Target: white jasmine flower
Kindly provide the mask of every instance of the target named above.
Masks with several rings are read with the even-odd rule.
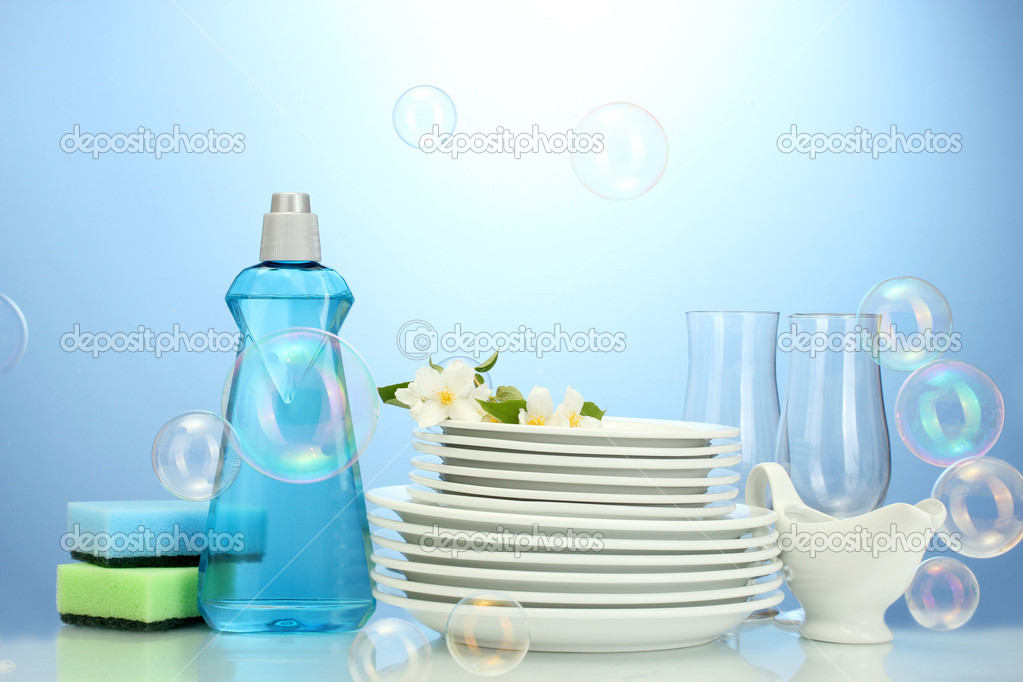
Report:
[[[474,380],[475,370],[460,361],[455,361],[441,371],[425,365],[416,372],[415,379],[407,388],[398,389],[394,395],[397,400],[410,407],[410,416],[423,428],[435,425],[447,419],[459,421],[480,421],[484,413],[476,399],[485,400],[490,397],[491,391],[485,386],[476,387]]]
[[[527,405],[526,409],[521,409],[519,413],[519,423],[525,425],[543,425],[548,424],[553,417],[554,410],[553,401],[547,388],[534,387],[527,398]]]
[[[581,415],[584,402],[583,395],[567,386],[564,400],[557,408],[549,424],[555,426],[563,426],[581,428],[597,428],[602,426],[602,422],[598,419]]]

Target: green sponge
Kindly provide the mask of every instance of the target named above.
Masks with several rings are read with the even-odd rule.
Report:
[[[198,621],[198,569],[193,567],[127,568],[105,568],[86,563],[70,563],[57,566],[57,605],[62,621],[72,624],[92,625],[129,630],[160,630]]]

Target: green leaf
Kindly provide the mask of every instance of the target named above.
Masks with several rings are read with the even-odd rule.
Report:
[[[478,387],[484,384],[485,380],[483,376],[482,375],[477,373],[474,377],[474,382],[476,387]]]
[[[591,417],[599,420],[603,418],[603,417],[607,410],[601,410],[595,403],[586,401],[580,411],[580,416]]]
[[[396,399],[396,390],[403,388],[407,388],[411,382],[411,381],[378,388],[378,393],[383,404],[396,405],[403,407],[408,407]]]
[[[481,373],[490,371],[495,365],[497,361],[498,357],[498,352],[495,352],[491,357],[481,364],[476,367],[476,371]]]
[[[516,388],[512,386],[499,386],[495,394],[496,400],[499,402],[516,401],[524,401],[525,399],[521,392]]]
[[[432,356],[431,356],[428,361],[430,366],[435,370],[439,372],[442,372],[444,368],[442,366],[435,364],[432,360]]]
[[[391,405],[407,409],[411,407],[403,403],[396,399],[392,399],[390,400],[384,401],[384,404]]]
[[[526,400],[511,400],[503,402],[492,402],[481,400],[477,401],[486,412],[497,419],[502,423],[517,424],[520,410],[526,408]]]

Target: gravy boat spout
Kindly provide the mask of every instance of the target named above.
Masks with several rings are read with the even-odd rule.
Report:
[[[886,609],[905,592],[934,532],[944,522],[946,510],[940,501],[930,498],[915,504],[895,503],[853,518],[837,519],[807,506],[801,500],[784,468],[775,462],[758,464],[750,473],[746,487],[746,504],[764,507],[770,489],[773,509],[779,515],[776,524],[787,583],[805,611],[805,618],[799,633],[810,639],[840,643],[878,643],[891,641],[892,633],[883,621]]]

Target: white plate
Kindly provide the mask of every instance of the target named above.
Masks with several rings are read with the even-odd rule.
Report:
[[[410,497],[405,486],[390,486],[369,490],[364,494],[370,503],[393,511],[406,522],[428,526],[439,522],[450,528],[466,530],[495,531],[499,528],[517,531],[530,531],[535,528],[546,533],[584,532],[619,537],[660,537],[680,539],[724,539],[738,537],[754,529],[767,526],[777,519],[777,513],[763,508],[738,505],[736,511],[728,516],[701,520],[602,519],[589,517],[553,516],[532,513],[465,510],[416,501]]]
[[[523,606],[552,607],[588,606],[596,607],[674,606],[692,603],[745,600],[753,596],[766,593],[781,587],[783,581],[780,575],[763,582],[752,582],[741,587],[690,590],[678,592],[624,593],[619,591],[605,592],[573,592],[561,590],[552,592],[531,590],[502,589],[501,593]],[[371,573],[371,577],[377,584],[403,591],[406,596],[456,602],[479,591],[472,587],[440,585],[403,579],[387,569],[376,568]]]
[[[497,485],[507,487],[546,490],[643,494],[659,493],[670,494],[702,494],[709,487],[737,483],[741,474],[725,471],[698,472],[693,476],[684,478],[664,477],[628,476],[614,473],[602,475],[551,473],[522,470],[508,470],[498,471],[486,468],[457,466],[440,463],[433,460],[417,457],[411,459],[411,464],[421,470],[442,474],[447,481],[479,485]],[[700,473],[714,474],[700,477]]]
[[[449,492],[438,492],[416,484],[406,486],[406,491],[412,499],[432,504],[470,510],[560,515],[577,515],[589,518],[612,519],[686,519],[715,518],[729,514],[737,508],[733,502],[720,502],[701,507],[613,505],[609,504],[514,500],[457,494]]]
[[[463,566],[469,565],[483,568],[551,571],[636,573],[645,575],[748,567],[777,557],[781,551],[773,542],[741,552],[709,551],[705,553],[645,555],[629,554],[531,553],[469,551],[454,555],[406,542],[397,532],[384,530],[372,533],[372,541],[382,548],[392,550],[419,562]]]
[[[396,531],[407,541],[449,556],[456,556],[471,551],[507,551],[513,553],[539,552],[548,553],[571,553],[577,556],[588,556],[607,553],[633,553],[644,554],[675,553],[740,552],[752,547],[761,547],[777,542],[778,532],[767,529],[755,529],[750,536],[728,539],[675,539],[623,537],[601,537],[581,531],[571,537],[558,533],[500,533],[457,528],[446,524],[435,523],[430,525],[409,523],[401,520],[391,510],[380,510],[380,514],[368,514],[369,522],[378,527]]]
[[[613,417],[605,417],[601,428],[579,428],[462,421],[443,421],[438,426],[447,434],[521,441],[525,442],[598,445],[627,445],[633,447],[682,447],[704,445],[703,441],[718,438],[736,438],[740,429],[728,426],[668,420]]]
[[[695,589],[718,589],[745,585],[749,579],[760,578],[782,570],[782,562],[777,559],[746,568],[713,568],[709,570],[672,573],[609,573],[541,571],[494,569],[462,565],[454,566],[433,564],[402,558],[398,552],[381,550],[370,557],[375,565],[396,571],[407,578],[418,582],[474,588],[478,590],[502,590],[510,589],[552,592],[568,589],[574,592],[624,592],[633,593],[685,591]]]
[[[568,445],[553,443],[532,443],[495,437],[489,438],[448,434],[435,427],[428,429],[414,429],[412,433],[415,437],[428,442],[474,449],[498,450],[534,454],[557,454],[567,456],[586,456],[660,458],[674,459],[690,457],[706,457],[718,454],[736,452],[741,449],[741,442],[733,441],[709,446],[709,441],[701,440],[697,446],[677,447],[632,447],[624,445]]]
[[[501,470],[521,470],[525,469],[550,473],[604,475],[683,477],[697,475],[693,473],[738,465],[742,460],[741,455],[683,458],[656,458],[602,457],[581,455],[567,456],[488,450],[414,442],[414,448],[423,453],[440,457],[447,464],[459,466],[473,466]]]
[[[737,496],[739,490],[732,486],[723,486],[724,490],[711,490],[701,494],[666,495],[654,489],[649,494],[632,494],[516,489],[482,485],[457,483],[438,479],[435,474],[424,476],[424,472],[411,471],[410,477],[413,482],[439,491],[522,500],[541,500],[559,502],[577,502],[646,505],[677,505],[702,506],[714,502],[729,500]]]
[[[651,651],[692,646],[707,643],[740,623],[753,611],[779,604],[784,596],[780,591],[750,601],[723,605],[701,606],[599,609],[589,608],[525,608],[530,635],[530,650],[557,652],[610,652]],[[454,604],[412,599],[375,589],[373,595],[382,602],[405,609],[423,625],[443,634]]]

